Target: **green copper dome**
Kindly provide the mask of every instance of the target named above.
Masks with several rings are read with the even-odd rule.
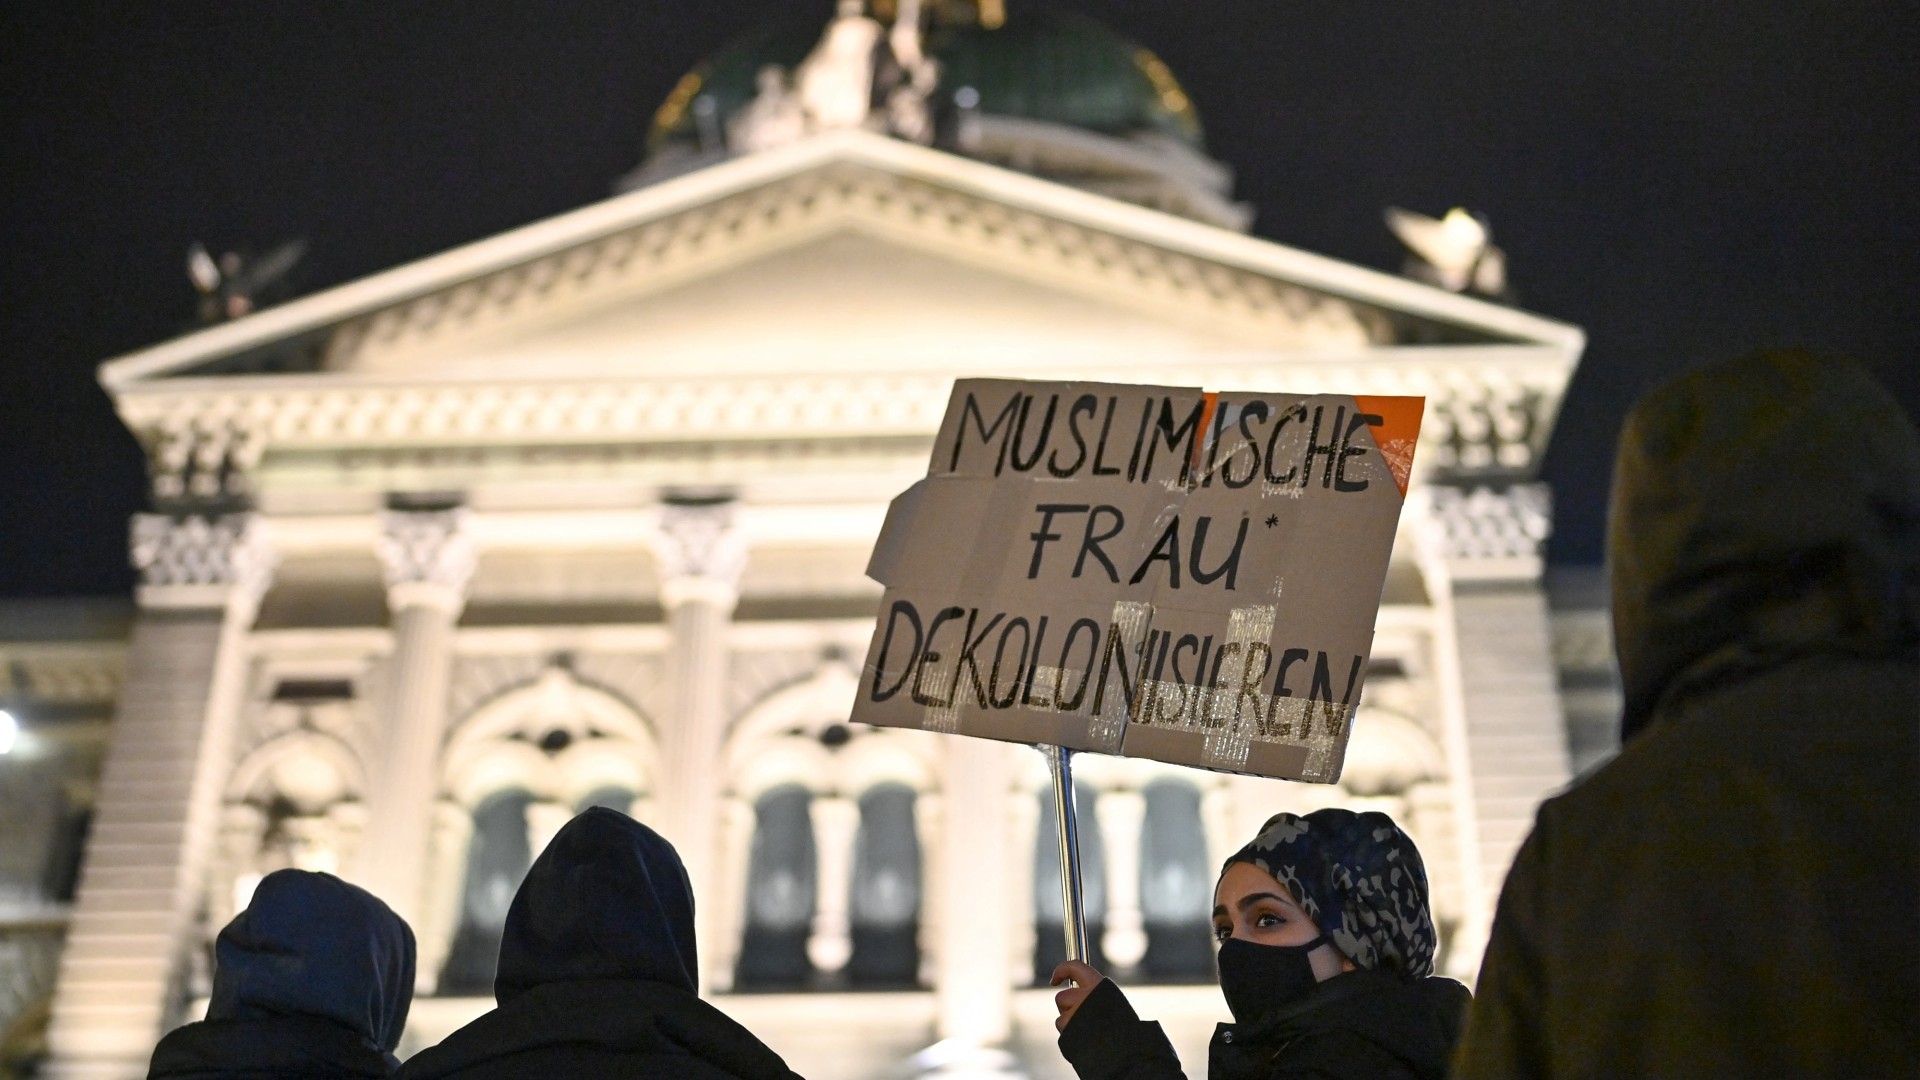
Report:
[[[971,18],[933,18],[924,47],[940,64],[939,102],[949,105],[965,87],[976,93],[979,113],[1040,121],[1116,136],[1159,132],[1203,152],[1201,129],[1192,104],[1165,64],[1155,54],[1085,17],[1055,10],[1030,10],[1010,5],[1003,24],[990,29]],[[818,14],[767,27],[734,43],[684,76],[656,115],[649,147],[655,151],[670,143],[700,143],[704,124],[713,126],[707,137],[717,136],[727,120],[755,97],[759,70],[771,63],[791,71],[819,41],[825,18]]]

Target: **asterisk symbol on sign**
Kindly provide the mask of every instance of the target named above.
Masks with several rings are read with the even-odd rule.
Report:
[[[1275,527],[1280,523],[1277,514],[1270,514],[1265,518],[1264,523],[1269,529]]]

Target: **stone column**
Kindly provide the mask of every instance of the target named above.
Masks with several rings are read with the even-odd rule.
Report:
[[[432,834],[429,844],[420,920],[413,924],[417,944],[416,995],[433,994],[446,962],[461,919],[466,861],[473,831],[473,820],[467,808],[445,796],[436,801],[432,810]]]
[[[731,990],[745,924],[745,898],[752,836],[755,822],[752,806],[743,798],[727,797],[722,802],[718,871],[715,878],[716,893],[698,900],[712,915],[712,949],[700,957],[709,975],[707,988],[721,992]]]
[[[917,939],[920,957],[919,980],[922,985],[937,986],[940,976],[940,951],[945,914],[946,868],[944,861],[944,796],[936,791],[926,791],[918,796],[915,807],[916,831],[921,854],[922,886],[920,916]]]
[[[1002,799],[1008,835],[1006,903],[1008,910],[1007,954],[1010,974],[1016,985],[1025,985],[1033,971],[1037,944],[1035,863],[1039,839],[1040,809],[1038,793],[1011,788]],[[1048,887],[1057,892],[1058,882],[1049,882]],[[923,850],[937,850],[930,844],[923,844]]]
[[[1008,896],[1007,849],[1010,843],[1004,806],[1012,788],[1012,753],[1024,752],[1008,744],[973,738],[948,738],[944,741],[942,830],[937,858],[941,864],[936,986],[938,1037],[981,1047],[1004,1043],[1010,1035],[1013,975],[1006,950],[995,945],[1007,939],[1012,904]]]
[[[655,546],[661,595],[671,637],[666,714],[659,719],[660,764],[653,826],[672,842],[684,862],[695,892],[699,948],[707,984],[719,979],[714,965],[723,952],[714,941],[719,906],[709,901],[716,883],[717,820],[725,778],[721,767],[727,721],[726,681],[729,655],[727,633],[747,552],[730,502],[667,505],[662,508]]]
[[[1434,608],[1434,669],[1442,712],[1462,876],[1462,922],[1445,962],[1448,972],[1469,977],[1477,969],[1495,902],[1514,854],[1530,828],[1538,803],[1569,781],[1568,754],[1542,574],[1542,547],[1550,529],[1549,494],[1544,484],[1526,484],[1502,490],[1425,487],[1413,506],[1417,556]]]
[[[220,807],[246,675],[245,638],[271,576],[272,561],[251,515],[179,518],[141,513],[132,520],[132,558],[142,577],[125,678],[106,757],[75,910],[64,951],[48,1037],[52,1056],[46,1075],[64,1078],[142,1078],[156,1039],[180,1019],[182,982],[190,951],[201,943],[199,922],[220,823]]]
[[[824,974],[833,974],[844,968],[852,954],[850,903],[855,846],[860,817],[858,803],[844,796],[825,796],[812,800],[811,814],[816,850],[816,888],[815,915],[808,942],[808,955],[816,970]]]
[[[1144,956],[1147,944],[1140,904],[1141,842],[1145,805],[1143,793],[1135,790],[1102,791],[1094,804],[1104,845],[1107,874],[1105,929],[1101,944],[1107,959],[1118,969],[1132,969]]]
[[[360,845],[358,879],[412,924],[422,916],[435,801],[439,793],[439,756],[444,733],[456,625],[477,559],[463,509],[387,511],[378,550],[386,577],[394,640],[384,705],[370,769],[367,809],[371,827]]]

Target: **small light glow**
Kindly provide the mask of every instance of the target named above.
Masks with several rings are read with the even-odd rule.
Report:
[[[16,742],[19,730],[18,722],[10,712],[0,709],[0,755],[5,755],[11,752]]]

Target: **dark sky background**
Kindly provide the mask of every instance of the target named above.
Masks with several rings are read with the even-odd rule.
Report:
[[[1071,5],[1160,53],[1196,100],[1213,154],[1233,165],[1261,236],[1372,267],[1397,269],[1401,254],[1379,218],[1388,203],[1436,214],[1461,203],[1490,216],[1525,307],[1584,326],[1591,337],[1545,467],[1558,499],[1555,563],[1598,563],[1612,440],[1633,396],[1682,367],[1764,345],[1806,345],[1856,354],[1920,414],[1920,230],[1916,230],[1918,4],[1541,0],[1519,3],[1075,0]],[[93,380],[98,362],[180,333],[194,309],[183,253],[198,238],[216,251],[306,236],[312,247],[295,280],[302,292],[327,287],[606,197],[612,180],[638,163],[651,114],[681,72],[771,14],[832,6],[763,0],[513,0],[5,3],[0,20],[0,597],[124,592],[126,516],[143,506],[141,456]]]

